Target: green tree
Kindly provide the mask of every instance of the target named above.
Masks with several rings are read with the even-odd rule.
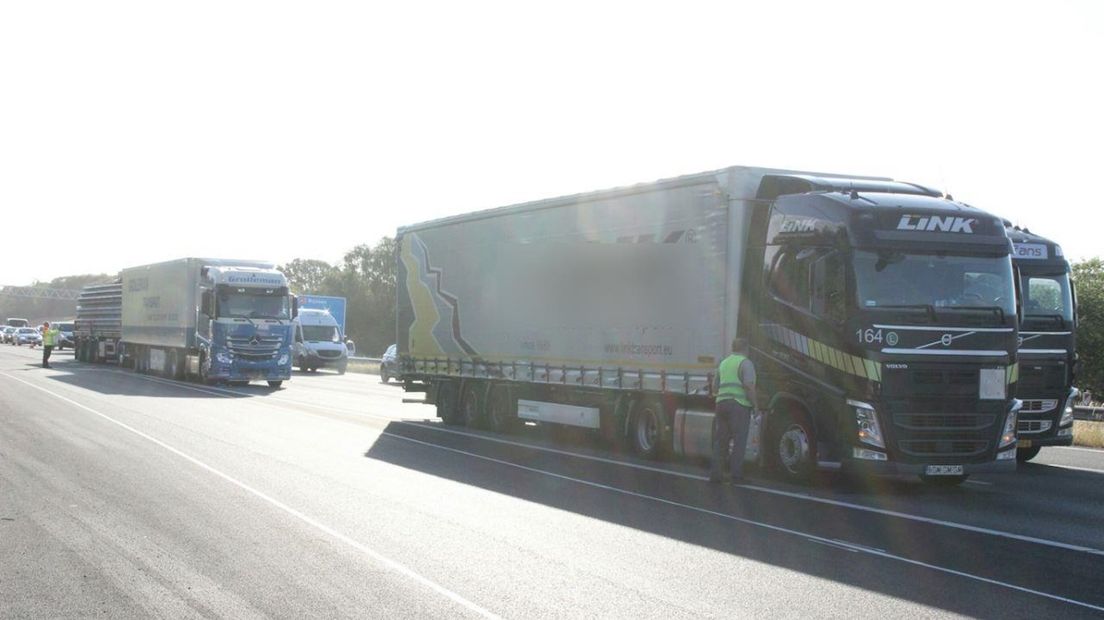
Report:
[[[298,294],[330,294],[326,289],[330,278],[337,273],[338,268],[324,261],[313,259],[295,259],[279,268],[288,279],[291,292]]]
[[[1077,332],[1077,350],[1084,367],[1077,379],[1077,384],[1082,390],[1089,389],[1098,397],[1104,393],[1104,260],[1098,257],[1075,263],[1072,270],[1078,298],[1078,310],[1079,322]]]

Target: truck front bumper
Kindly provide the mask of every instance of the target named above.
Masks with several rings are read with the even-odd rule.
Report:
[[[208,376],[212,379],[232,381],[249,381],[253,380],[274,381],[287,380],[291,378],[291,369],[290,365],[279,366],[261,363],[235,362],[234,364],[226,365],[212,363]]]
[[[348,366],[348,357],[339,357],[335,358],[323,357],[313,354],[308,354],[301,357],[301,367],[307,366],[317,368],[331,367],[332,368],[343,368]]]
[[[923,464],[886,461],[877,461],[851,458],[844,460],[841,465],[841,469],[846,472],[880,476],[909,475],[921,475],[926,473],[926,468],[930,465],[962,465],[964,475],[988,473],[1015,473],[1017,464],[1015,457],[981,463],[957,463],[950,459],[944,463],[927,463]],[[1015,448],[1010,448],[1011,452],[1015,453]]]
[[[1059,436],[1054,432],[1048,433],[1049,436],[1021,435],[1018,439],[1017,448],[1024,448],[1053,446],[1069,446],[1073,445],[1072,425],[1070,426],[1058,429],[1058,431],[1069,430],[1069,435]]]

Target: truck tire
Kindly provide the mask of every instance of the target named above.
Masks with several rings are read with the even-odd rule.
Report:
[[[952,487],[961,485],[969,478],[969,474],[965,474],[953,476],[928,476],[921,473],[920,478],[925,484],[940,487]]]
[[[337,371],[339,375],[343,375],[346,374],[347,370],[347,365],[345,364],[341,364],[343,365],[338,366]]]
[[[387,370],[385,366],[381,365],[380,370],[380,377],[381,383],[385,384],[389,383],[390,379]]]
[[[1031,460],[1037,456],[1041,450],[1041,446],[1034,446],[1030,448],[1021,448],[1017,449],[1016,458],[1018,462],[1026,462]]]
[[[642,458],[657,459],[661,457],[665,451],[666,433],[666,417],[661,402],[655,399],[646,399],[639,402],[634,409],[629,426],[629,439],[635,453]]]
[[[465,386],[464,393],[461,403],[461,412],[463,421],[466,426],[470,428],[479,428],[483,426],[485,415],[485,410],[484,395],[486,391],[485,387],[482,382],[472,381]]]
[[[508,385],[500,383],[492,386],[488,400],[487,409],[487,418],[492,431],[499,433],[508,433],[513,430],[517,422],[516,405]]]
[[[268,386],[272,388],[277,389],[281,388],[283,381],[281,380],[271,380],[267,381]]]
[[[775,462],[779,470],[788,480],[796,482],[807,482],[811,477],[817,463],[815,430],[810,421],[809,417],[799,410],[784,410],[780,412],[774,436],[774,450]]]
[[[447,425],[453,426],[462,424],[463,421],[460,412],[458,392],[458,386],[452,381],[440,383],[437,388],[437,393],[435,398],[437,411],[437,416]]]

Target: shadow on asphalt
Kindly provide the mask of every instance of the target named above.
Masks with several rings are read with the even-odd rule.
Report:
[[[107,395],[136,396],[194,399],[214,399],[218,398],[233,399],[266,396],[280,390],[257,384],[233,386],[234,391],[204,392],[198,390],[208,386],[197,383],[178,381],[179,386],[174,385],[167,379],[153,375],[157,380],[150,380],[144,375],[140,375],[112,364],[95,364],[70,361],[53,363],[47,378],[53,381]],[[41,364],[28,364],[33,367],[41,368]]]
[[[966,581],[962,589],[948,589],[946,576],[925,582],[931,571],[897,563],[892,571],[879,570],[884,561],[867,557],[862,561],[848,562],[852,555],[791,533],[784,535],[739,521],[744,519],[838,540],[890,549],[893,554],[1017,583],[1020,577],[1030,575],[1027,581],[1041,579],[1039,566],[1062,565],[1064,556],[1023,543],[993,539],[983,534],[947,530],[937,525],[903,522],[874,514],[768,494],[607,463],[577,459],[425,428],[426,424],[390,423],[385,431],[414,441],[381,436],[363,456],[445,479],[771,565],[957,613],[980,617],[994,615],[993,602],[961,594],[972,591],[975,581]],[[852,478],[828,474],[813,483],[844,493],[907,495],[922,498],[939,496],[970,503],[984,493],[984,488],[937,488],[908,480]],[[546,446],[573,450],[581,440],[577,434],[561,431],[546,435],[557,442]],[[768,479],[750,478],[747,483],[807,493],[812,489],[777,484]],[[1033,552],[1038,563],[998,562],[994,569],[994,559],[1020,557]],[[1026,614],[1055,610],[1041,597],[1037,609],[1019,609]],[[1104,481],[1100,474],[1070,471],[1094,478],[1094,485]],[[447,449],[418,445],[419,440]],[[682,469],[702,476],[706,470]],[[565,477],[588,481],[590,485],[573,482]],[[610,488],[629,492],[610,492]]]

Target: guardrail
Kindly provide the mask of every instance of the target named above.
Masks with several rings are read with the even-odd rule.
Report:
[[[1093,421],[1104,421],[1104,406],[1074,406],[1074,416],[1076,420]]]
[[[356,356],[351,356],[347,359],[351,360],[364,362],[375,363],[381,363],[381,358],[364,357]]]

